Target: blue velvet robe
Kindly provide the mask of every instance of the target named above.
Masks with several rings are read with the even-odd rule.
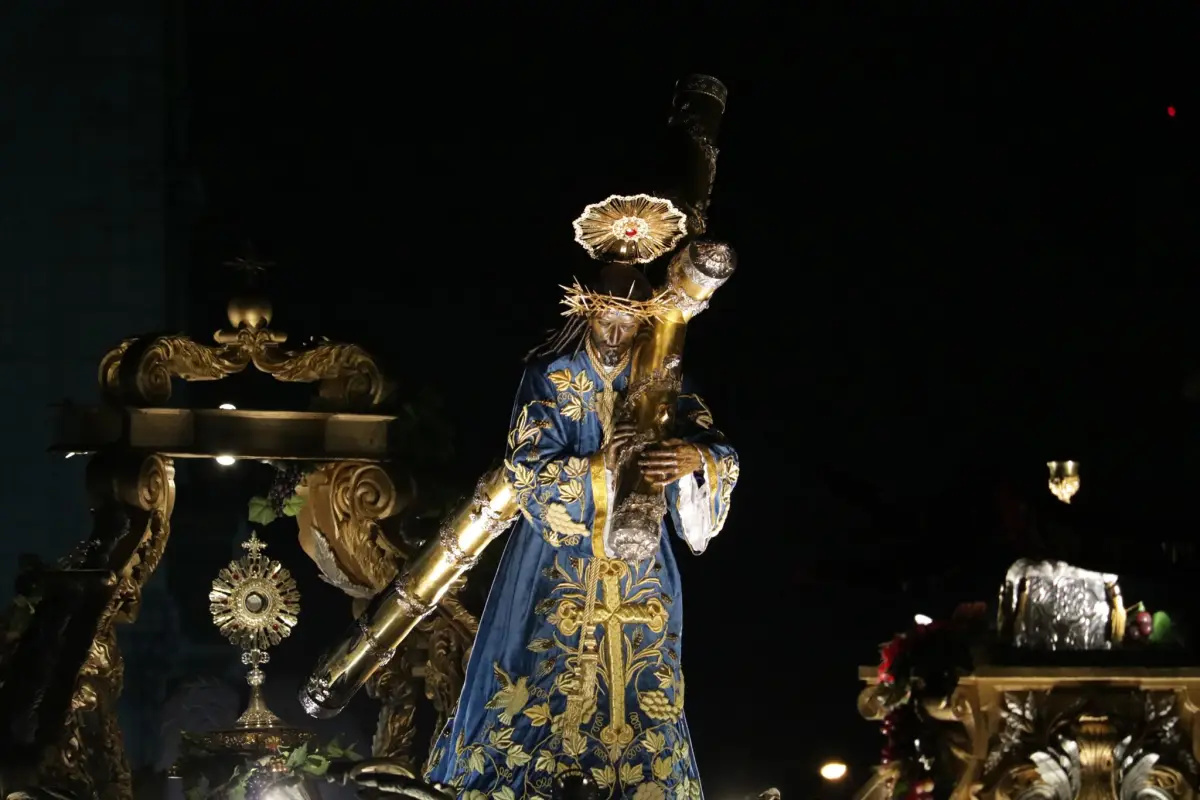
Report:
[[[684,681],[681,666],[682,596],[678,570],[666,532],[669,525],[699,554],[722,527],[738,475],[737,455],[713,426],[711,414],[699,396],[682,394],[674,434],[700,446],[705,462],[703,477],[689,476],[665,489],[669,512],[655,557],[634,565],[606,557],[605,533],[612,487],[601,452],[604,435],[601,416],[628,382],[628,366],[607,383],[584,349],[573,356],[555,356],[529,365],[520,384],[507,442],[506,468],[519,496],[522,515],[511,535],[483,613],[457,710],[435,744],[426,774],[428,780],[455,788],[463,800],[549,797],[555,774],[576,768],[595,779],[603,797],[654,800],[703,797],[683,711]],[[581,634],[591,585],[597,664],[592,692],[578,693]],[[576,697],[568,714],[568,694]]]

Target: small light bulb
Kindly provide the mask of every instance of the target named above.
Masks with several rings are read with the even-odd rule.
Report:
[[[232,466],[236,461],[235,457],[228,455],[220,455],[215,458],[215,461],[222,466]]]
[[[224,403],[219,406],[219,409],[224,410],[236,410],[236,406],[231,403]]]
[[[933,620],[932,618],[924,614],[915,614],[914,619],[915,623],[920,626],[926,626],[932,624]]]
[[[834,782],[842,780],[846,775],[848,771],[847,765],[840,762],[829,762],[821,766],[820,770],[820,774],[822,778],[828,781]]]
[[[73,457],[74,456],[78,455],[78,453],[74,452],[68,452],[64,457],[68,459]]]

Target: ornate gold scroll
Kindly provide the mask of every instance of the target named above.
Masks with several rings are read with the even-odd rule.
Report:
[[[324,342],[296,351],[282,349],[288,334],[268,328],[272,311],[269,301],[236,297],[229,305],[228,317],[233,329],[214,333],[215,346],[200,344],[184,334],[126,339],[100,361],[99,380],[103,395],[108,402],[138,406],[164,405],[171,397],[173,378],[189,381],[216,381],[241,372],[251,365],[283,382],[320,383],[320,396],[327,405],[343,408],[372,408],[380,405],[386,394],[386,383],[377,362],[359,345]]]
[[[299,525],[301,546],[320,569],[325,580],[355,598],[371,598],[386,588],[396,575],[398,559],[406,556],[399,542],[384,533],[381,523],[400,514],[408,505],[414,495],[412,480],[390,465],[356,462],[332,462],[319,466],[306,477],[298,492],[305,500],[297,519]]]

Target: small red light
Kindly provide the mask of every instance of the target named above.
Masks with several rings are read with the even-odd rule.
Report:
[[[1168,116],[1173,117],[1176,115],[1176,110],[1174,106],[1167,106],[1167,112]]]

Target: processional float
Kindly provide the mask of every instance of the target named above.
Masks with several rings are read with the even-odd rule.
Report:
[[[88,456],[87,481],[93,517],[93,533],[70,555],[55,564],[30,570],[19,579],[0,652],[0,797],[20,791],[46,790],[70,797],[132,800],[134,786],[116,714],[124,674],[115,626],[136,621],[142,590],[166,551],[175,500],[175,466],[177,459],[233,460],[306,465],[294,490],[306,500],[298,517],[301,544],[330,583],[349,593],[374,593],[392,581],[411,547],[399,530],[402,513],[410,506],[416,487],[402,459],[406,432],[396,416],[385,413],[390,386],[376,360],[358,345],[321,340],[289,347],[287,334],[271,327],[272,305],[255,287],[254,276],[268,265],[241,258],[233,264],[248,276],[246,289],[227,304],[228,325],[207,345],[184,334],[133,336],[111,349],[99,364],[102,405],[60,407],[53,453]],[[368,688],[384,705],[372,755],[410,762],[417,694],[429,696],[439,717],[448,713],[461,681],[460,663],[474,636],[474,620],[457,602],[453,587],[391,669],[378,673]],[[309,411],[170,406],[174,381],[221,381],[252,369],[284,382],[316,384],[319,390]],[[272,643],[273,626],[289,624],[291,592],[269,561],[249,556],[255,575],[233,574],[209,596],[225,631],[246,634],[261,621],[266,643]],[[193,741],[213,751],[250,753],[304,742],[309,734],[280,724],[260,701],[262,646],[247,649],[252,702],[237,727]]]
[[[662,308],[635,345],[629,386],[621,413],[637,424],[638,434],[616,470],[614,544],[621,556],[635,559],[657,547],[660,523],[666,513],[664,497],[640,473],[634,456],[649,444],[659,441],[671,426],[681,378],[682,354],[687,323],[705,308],[713,294],[733,273],[737,261],[729,246],[700,239],[705,232],[718,151],[715,144],[727,97],[726,87],[712,76],[692,75],[677,84],[667,128],[673,146],[668,149],[668,181],[676,190],[662,195],[615,195],[587,207],[574,224],[576,240],[595,260],[643,265],[683,245],[671,260],[655,305]],[[300,693],[301,704],[314,718],[337,715],[377,670],[386,665],[420,622],[435,610],[447,590],[475,564],[483,550],[510,526],[518,514],[517,494],[501,467],[482,476],[473,495],[445,519],[438,534],[406,566],[394,583],[374,600],[341,641],[322,658]],[[585,632],[582,659],[595,658],[595,641],[588,649]]]
[[[1018,559],[1003,576],[994,617],[983,602],[962,605],[948,621],[934,622],[926,618],[882,646],[879,666],[860,668],[860,679],[868,685],[859,695],[858,710],[865,719],[882,722],[883,752],[854,798],[861,800],[1193,800],[1200,795],[1200,674],[1195,651],[1177,634],[1167,613],[1127,602],[1116,574],[1081,568],[1059,560]],[[1049,491],[1060,503],[1069,504],[1080,487],[1078,461],[1049,461]],[[1091,548],[1093,558],[1104,558],[1099,548]]]

